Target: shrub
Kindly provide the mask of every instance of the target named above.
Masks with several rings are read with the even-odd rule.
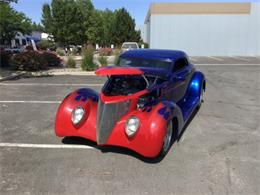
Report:
[[[17,70],[32,71],[44,70],[48,68],[48,64],[41,53],[37,51],[25,51],[27,52],[20,53],[13,56],[10,63],[13,67],[13,68]]]
[[[66,66],[69,68],[75,68],[76,66],[76,62],[72,56],[69,56],[67,62],[66,61]]]
[[[27,45],[25,49],[26,51],[35,51],[33,50],[33,46],[32,45]],[[36,46],[36,47],[38,47]],[[37,49],[38,49],[38,48]]]
[[[75,47],[71,49],[73,50],[71,51],[72,55],[77,55],[78,53],[78,49]]]
[[[113,50],[110,48],[100,48],[99,50],[99,54],[102,56],[110,56],[112,54]]]
[[[107,66],[108,62],[107,61],[107,57],[101,55],[101,57],[100,55],[98,59],[102,66]]]
[[[89,49],[85,51],[84,54],[81,65],[82,70],[91,71],[95,70],[96,66],[93,62],[93,55],[94,51],[90,49]]]
[[[6,67],[10,65],[10,61],[12,56],[12,52],[8,51],[5,51],[1,49],[0,52],[0,67]]]
[[[114,49],[113,51],[113,55],[120,55],[121,51],[121,49]]]
[[[56,52],[59,56],[65,56],[65,52],[63,50],[59,49],[57,49]]]
[[[86,51],[86,50],[90,50],[94,51],[95,49],[95,48],[92,44],[88,43],[87,43],[83,45],[83,50]]]
[[[37,48],[40,50],[44,50],[51,49],[55,48],[55,43],[52,42],[48,40],[42,40],[38,43],[37,44]]]
[[[41,52],[43,53],[41,54],[43,58],[44,58],[47,63],[49,67],[56,67],[61,65],[61,60],[55,53],[48,51],[43,51],[45,52]]]
[[[115,55],[114,63],[116,66],[119,62],[119,57],[121,53],[122,52],[118,49],[117,49],[115,50],[114,51],[114,57]]]

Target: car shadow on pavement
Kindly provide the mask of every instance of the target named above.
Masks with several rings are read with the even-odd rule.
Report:
[[[66,137],[62,139],[62,143],[67,144],[73,144],[90,146],[99,150],[103,153],[116,153],[120,154],[127,155],[134,157],[146,163],[155,164],[161,162],[167,154],[164,156],[159,156],[155,158],[150,158],[144,157],[133,151],[126,148],[115,146],[99,146],[94,142],[83,138],[77,137]],[[177,141],[178,143],[179,141],[186,130],[190,123],[193,119],[197,113],[199,109],[195,109],[186,123],[180,135],[174,139],[173,140],[171,146]]]
[[[156,163],[160,162],[163,158],[158,157],[156,158],[146,158],[133,151],[129,149],[117,146],[99,146],[94,142],[83,138],[77,137],[65,137],[62,139],[62,143],[67,144],[73,144],[90,146],[101,151],[103,153],[115,153],[119,154],[128,155],[136,158],[144,162],[149,163]]]

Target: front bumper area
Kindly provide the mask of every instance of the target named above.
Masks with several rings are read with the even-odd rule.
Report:
[[[123,147],[134,151],[146,157],[156,157],[159,153],[161,149],[163,142],[163,138],[165,134],[165,130],[167,125],[167,121],[163,117],[159,116],[157,112],[159,108],[163,107],[163,104],[159,104],[153,108],[152,112],[144,112],[136,110],[128,112],[128,113],[120,115],[120,120],[114,120],[114,123],[107,136],[102,142],[98,142],[97,116],[98,114],[98,102],[93,101],[90,99],[84,102],[80,101],[79,102],[75,101],[76,93],[72,93],[71,95],[64,100],[60,106],[56,117],[55,128],[55,132],[57,136],[62,137],[68,136],[81,137],[95,142],[101,146],[110,145]],[[82,106],[87,112],[87,119],[80,126],[76,127],[72,124],[71,119],[71,113],[73,109],[78,106]],[[132,116],[138,117],[141,123],[136,133],[133,137],[128,137],[125,131],[125,127],[126,121]],[[101,133],[102,132],[108,129],[101,129]],[[105,127],[104,125],[98,128]]]

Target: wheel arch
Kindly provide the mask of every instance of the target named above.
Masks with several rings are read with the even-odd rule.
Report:
[[[201,89],[206,90],[206,81],[205,77],[203,73],[199,71],[196,71],[192,77],[191,82],[190,80],[189,86],[187,90],[186,96],[186,100],[191,100],[191,101],[200,96]]]

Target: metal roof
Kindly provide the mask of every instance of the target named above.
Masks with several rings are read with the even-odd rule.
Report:
[[[235,2],[231,3],[225,2],[209,2],[207,3],[203,2],[191,3],[187,2],[183,3],[176,2],[174,3],[153,3],[151,4],[146,17],[145,22],[146,23],[148,22],[151,15],[160,15],[165,14],[169,15],[188,14],[250,14],[251,10],[251,3],[245,2]]]

